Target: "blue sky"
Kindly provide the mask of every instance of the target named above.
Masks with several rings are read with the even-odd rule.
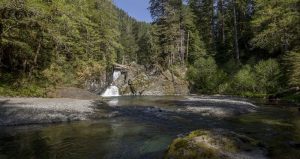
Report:
[[[122,9],[126,12],[131,16],[140,21],[151,22],[152,20],[149,10],[147,9],[149,6],[149,0],[114,0],[117,6]]]

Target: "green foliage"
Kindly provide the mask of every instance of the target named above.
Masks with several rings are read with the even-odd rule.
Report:
[[[22,85],[31,85],[35,88],[23,87],[30,92],[40,92],[35,90],[49,86],[70,85],[80,86],[88,80],[98,80],[116,62],[124,64],[135,62],[149,68],[158,67],[162,70],[189,66],[187,77],[195,91],[201,93],[221,93],[245,95],[266,94],[273,93],[284,87],[300,86],[299,21],[299,4],[297,0],[278,0],[274,1],[256,0],[189,0],[186,4],[179,0],[150,0],[150,11],[154,21],[151,25],[147,23],[137,21],[115,6],[112,0],[80,0],[68,1],[54,0],[49,1],[33,0],[21,1],[1,0],[0,7],[0,75],[6,75],[1,79],[10,79],[7,75],[11,74],[14,79],[2,81],[2,94],[10,90],[17,91],[10,84],[22,83]],[[18,91],[22,94],[27,94],[26,91]],[[40,84],[44,82],[47,86]]]
[[[299,28],[300,22],[299,11],[298,7],[299,7],[299,0],[281,0],[271,1],[259,0],[255,0],[256,11],[253,17],[252,24],[255,31],[255,36],[252,40],[253,45],[261,48],[265,49],[271,53],[278,51],[284,52],[291,49],[299,44],[299,38],[300,32]]]
[[[232,88],[231,88],[233,92],[231,93],[237,93],[246,94],[250,92],[256,92],[256,87],[257,83],[255,75],[252,69],[248,64],[241,69],[234,75],[233,80],[231,84]]]
[[[156,45],[154,37],[152,36],[150,32],[146,32],[146,33],[142,35],[138,42],[138,43],[140,47],[138,51],[138,60],[139,64],[147,66],[147,65],[151,65],[156,63],[157,57],[158,56],[157,53],[158,52],[157,45]]]
[[[266,93],[275,93],[279,86],[280,70],[278,62],[276,60],[270,59],[271,60],[261,61],[256,65],[254,66],[256,78],[257,85],[259,92]]]
[[[213,58],[203,59],[205,58],[201,58],[195,62],[195,64],[190,67],[188,73],[188,78],[193,86],[197,92],[202,93],[213,93],[232,94],[236,94],[246,96],[252,96],[263,95],[273,93],[278,90],[279,84],[280,75],[281,75],[278,62],[272,59],[264,61],[260,61],[259,63],[252,67],[249,65],[244,66],[231,76],[227,76],[223,71],[218,68]]]
[[[235,74],[234,75],[232,80],[227,83],[231,84],[225,92],[232,94],[239,94],[245,96],[257,96],[264,95],[276,92],[279,88],[279,84],[280,74],[281,76],[279,65],[277,61],[275,60],[269,59],[271,60],[261,61],[259,63],[252,67],[250,65],[246,65],[244,66]]]
[[[26,78],[19,79],[19,77],[16,77],[17,75],[11,75],[13,74],[7,73],[2,73],[0,77],[0,95],[10,96],[14,97],[15,96],[23,97],[24,96],[41,97],[45,97],[47,92],[46,86],[47,88],[47,82],[44,82],[42,83],[36,80],[32,80],[25,77]],[[23,75],[19,75],[17,76],[25,76]],[[27,84],[30,83],[30,85]]]
[[[219,70],[213,58],[209,57],[210,58],[200,58],[191,66],[190,67],[187,74],[188,78],[191,82],[192,85],[197,92],[204,93],[216,93],[220,84],[221,84],[226,77],[226,75],[223,71]]]
[[[35,85],[34,81],[36,81],[36,85],[42,87],[39,82],[43,81],[51,86],[68,85],[82,86],[86,80],[90,80],[105,74],[106,70],[105,67],[109,67],[120,58],[129,63],[137,59],[138,50],[141,50],[138,42],[143,34],[149,31],[149,24],[136,21],[128,16],[125,12],[115,7],[111,0],[97,0],[63,1],[59,0],[45,1],[36,0],[24,1],[18,1],[2,0],[0,3],[0,73],[14,74],[15,81],[26,81],[23,85]],[[10,87],[5,87],[14,91],[20,92],[21,88],[17,90]],[[34,90],[35,88],[25,90]],[[3,90],[1,93],[5,95]]]
[[[183,46],[179,47],[180,42],[182,46],[183,39],[182,26],[181,17],[182,19],[182,8],[183,4],[181,0],[172,0],[168,1],[156,0],[150,0],[150,6],[149,8],[155,24],[154,34],[157,38],[157,41],[160,48],[159,59],[159,63],[165,68],[169,68],[172,64],[183,63],[184,59]]]
[[[289,78],[288,84],[291,86],[300,86],[300,52],[299,50],[297,51],[292,51],[287,54],[284,58],[285,64],[288,69],[287,73],[288,75],[288,80]]]

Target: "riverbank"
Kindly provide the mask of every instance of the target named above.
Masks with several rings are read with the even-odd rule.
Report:
[[[26,125],[30,124],[53,123],[74,121],[87,120],[91,118],[95,112],[95,108],[97,104],[96,100],[69,99],[67,98],[14,98],[0,97],[0,126]]]

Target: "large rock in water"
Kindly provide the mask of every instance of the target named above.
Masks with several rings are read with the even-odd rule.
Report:
[[[185,95],[189,94],[188,83],[185,79],[185,74],[187,69],[183,67],[174,68],[173,71],[167,70],[162,70],[158,67],[153,68],[148,70],[144,67],[137,64],[133,63],[129,65],[129,69],[127,71],[125,76],[124,72],[121,77],[115,81],[115,85],[119,87],[122,95],[131,95],[130,89],[128,85],[128,80],[131,80],[136,91],[138,95]]]
[[[218,129],[210,131],[204,130],[200,130],[194,131],[185,137],[175,139],[170,146],[165,156],[165,159],[262,159],[267,158],[264,156],[264,152],[260,143],[255,140],[244,135],[242,135],[232,132],[226,131],[222,129]]]

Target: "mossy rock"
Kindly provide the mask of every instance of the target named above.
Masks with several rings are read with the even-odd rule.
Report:
[[[259,150],[259,142],[247,136],[223,130],[217,129],[219,130],[206,131],[208,130],[197,130],[192,132],[188,135],[184,137],[175,139],[170,146],[164,158],[167,159],[217,159],[222,158],[220,159],[225,159],[254,158],[252,159],[261,158],[265,158],[263,154],[263,150]]]

